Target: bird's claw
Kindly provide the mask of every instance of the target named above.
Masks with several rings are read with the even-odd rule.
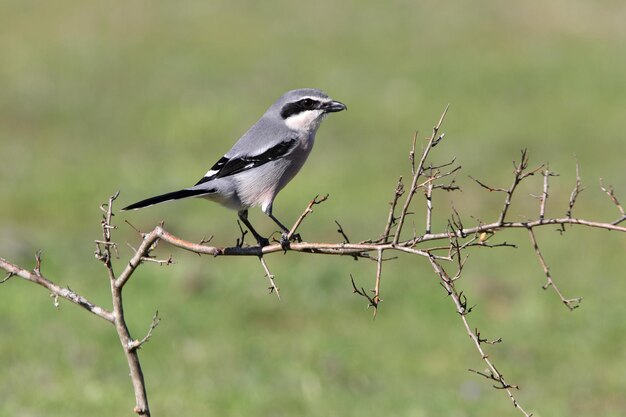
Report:
[[[288,232],[282,232],[281,235],[279,242],[282,248],[285,252],[290,248],[290,244],[291,242],[295,242],[299,243],[303,241],[302,240],[300,234],[294,234],[290,236]]]
[[[290,241],[288,233],[283,232],[281,235],[280,241],[279,242],[284,252],[285,252],[289,249],[290,245]]]
[[[258,237],[257,240],[259,247],[263,248],[263,247],[271,245],[269,239],[261,237]]]
[[[302,239],[299,233],[295,233],[291,236],[291,240],[295,242],[300,243],[302,242]]]

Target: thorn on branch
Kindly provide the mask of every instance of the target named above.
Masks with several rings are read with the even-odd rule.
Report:
[[[481,343],[490,344],[497,344],[502,342],[502,338],[501,337],[495,340],[489,340],[485,338],[481,338],[481,334],[477,327],[476,329],[475,327],[475,333],[478,343],[483,344]]]
[[[340,223],[336,220],[334,220],[335,223],[338,227],[337,232],[343,237],[344,241],[346,244],[350,243],[350,241]]]
[[[515,244],[511,244],[505,241],[505,242],[500,243],[496,244],[491,244],[484,242],[480,244],[481,247],[490,248],[508,247],[512,248],[517,249],[517,245]]]
[[[453,294],[451,290],[442,282],[439,282],[439,284],[443,287],[447,294],[445,295],[450,296]]]
[[[350,274],[351,281],[353,289],[353,293],[360,295],[360,296],[365,298],[369,301],[368,308],[373,306],[374,310],[374,318],[376,317],[378,305],[381,300],[377,300],[368,295],[365,289],[362,286],[360,289],[356,287],[352,274]]]
[[[41,277],[41,265],[42,261],[41,257],[42,253],[42,250],[38,250],[35,254],[36,265],[33,271],[35,275]]]
[[[479,371],[469,368],[468,371],[475,373],[485,378],[493,381],[498,383],[500,385],[492,385],[496,389],[514,389],[519,390],[519,386],[506,383],[502,374],[495,375],[490,369],[487,373]]]
[[[469,307],[467,306],[468,302],[467,298],[461,290],[458,295],[459,304],[461,309],[459,312],[460,315],[465,316],[469,314],[473,309],[476,305]]]
[[[344,240],[344,244],[348,244],[351,242],[350,241],[343,228],[340,223],[336,220],[334,220],[335,223],[338,227],[337,232],[342,236]],[[354,260],[358,260],[359,255],[355,254],[350,255],[352,256]]]
[[[157,241],[154,242],[146,252],[146,255],[140,257],[139,260],[141,262],[151,262],[167,266],[174,263],[173,259],[171,254],[167,259],[158,259],[148,254],[155,249],[157,245]],[[135,255],[137,254],[138,250],[131,245],[131,244],[127,242],[127,246],[132,250]],[[202,254],[195,252],[200,256]]]
[[[270,271],[267,265],[263,256],[258,257],[263,268],[266,276],[270,282],[270,287],[268,287],[269,293],[270,294],[275,293],[278,299],[280,300],[280,291],[275,282],[275,277]]]
[[[205,245],[203,244],[207,243],[211,242],[214,236],[212,235],[211,235],[207,238],[206,236],[201,239],[199,243],[199,245]]]
[[[435,170],[439,170],[442,168],[444,168],[453,165],[456,161],[456,157],[454,157],[450,162],[444,163],[440,165],[436,165],[430,164],[431,165],[425,167],[424,169],[433,171]],[[461,167],[458,167],[453,170],[455,171],[457,170]]]
[[[508,191],[502,188],[497,188],[489,186],[475,178],[470,175],[468,177],[477,183],[477,184],[486,189],[490,192],[505,192]]]
[[[167,259],[157,259],[151,256],[147,255],[148,256],[144,256],[140,259],[143,263],[144,261],[149,262],[157,263],[160,266],[168,266],[174,263],[173,259],[171,254]]]
[[[124,221],[134,230],[141,236],[142,240],[143,240],[146,234],[142,232],[127,220],[125,219]]]
[[[0,282],[0,284],[2,284],[6,282],[15,275],[14,273],[10,272],[8,272],[4,279],[3,278]]]

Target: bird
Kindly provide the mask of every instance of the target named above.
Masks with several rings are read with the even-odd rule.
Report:
[[[248,219],[248,209],[257,206],[282,230],[280,243],[283,248],[289,247],[289,229],[273,215],[273,203],[277,195],[294,177],[302,167],[311,152],[319,126],[328,114],[347,110],[347,106],[342,102],[334,100],[321,90],[313,88],[303,88],[288,91],[269,107],[261,117],[206,173],[195,185],[189,187],[148,198],[126,206],[122,210],[135,210],[168,201],[193,197],[197,197],[216,202],[228,208],[236,210],[239,218],[253,235],[260,247],[269,246],[269,240],[257,232]]]

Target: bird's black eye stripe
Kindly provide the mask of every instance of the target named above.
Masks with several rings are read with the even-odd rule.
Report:
[[[281,110],[281,118],[286,119],[289,117],[300,113],[307,110],[313,110],[319,108],[320,104],[320,101],[310,98],[305,98],[294,102],[286,104]]]

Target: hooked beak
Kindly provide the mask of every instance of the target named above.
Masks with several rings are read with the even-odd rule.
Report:
[[[323,104],[322,103],[321,109],[328,113],[335,112],[344,111],[342,110],[347,110],[347,106],[344,104],[338,101],[331,101]]]

